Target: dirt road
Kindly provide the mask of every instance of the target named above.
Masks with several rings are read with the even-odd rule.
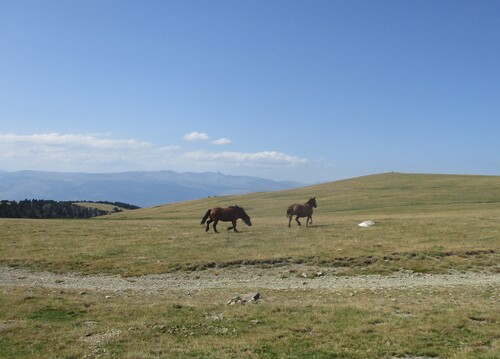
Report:
[[[404,289],[427,287],[485,286],[500,287],[500,273],[478,273],[474,272],[445,274],[396,273],[389,276],[370,275],[354,276],[337,276],[325,269],[299,266],[288,266],[284,267],[266,269],[251,267],[194,272],[183,272],[170,274],[150,275],[135,277],[125,277],[105,275],[57,274],[46,272],[34,272],[29,270],[0,267],[0,287],[37,287],[62,289],[91,292],[97,292],[159,294],[165,292],[180,290],[194,291],[221,288],[252,290],[267,289],[279,290],[294,289],[322,289],[336,291],[348,289],[359,290]]]

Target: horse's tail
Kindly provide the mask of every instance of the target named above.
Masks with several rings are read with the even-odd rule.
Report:
[[[202,219],[201,223],[200,223],[201,225],[205,224],[206,221],[210,215],[211,209],[208,209],[206,213]]]
[[[291,216],[293,213],[293,205],[291,205],[287,210],[287,217]]]

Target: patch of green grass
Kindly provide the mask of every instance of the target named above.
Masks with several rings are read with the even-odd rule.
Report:
[[[499,295],[499,288],[488,287],[480,291],[470,288],[362,291],[295,290],[281,291],[268,290],[262,293],[262,300],[257,304],[227,306],[224,302],[234,294],[229,290],[216,290],[187,293],[179,292],[156,296],[131,295],[106,298],[104,294],[57,293],[39,289],[15,289],[8,294],[0,293],[0,306],[13,310],[0,313],[0,326],[2,333],[0,344],[0,357],[19,358],[47,357],[57,352],[60,357],[95,357],[152,358],[159,357],[178,358],[195,357],[218,358],[260,358],[264,357],[317,358],[339,357],[344,358],[374,358],[414,356],[494,358],[500,345],[498,302],[494,299]],[[46,310],[58,303],[58,311]]]
[[[12,345],[12,342],[10,341],[5,338],[0,337],[0,356],[4,358],[27,358],[29,353],[27,349],[24,347],[20,345]]]
[[[36,311],[29,316],[29,320],[30,319],[41,321],[47,321],[62,322],[71,321],[82,314],[77,312],[71,311],[67,311],[63,309],[55,308],[44,308]]]

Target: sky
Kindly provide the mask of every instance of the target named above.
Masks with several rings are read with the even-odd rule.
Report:
[[[385,172],[438,173],[500,175],[500,0],[423,0],[310,0],[178,0],[0,0],[0,171],[34,170],[95,173],[137,171],[220,172],[231,175],[249,175],[272,179],[316,183]]]

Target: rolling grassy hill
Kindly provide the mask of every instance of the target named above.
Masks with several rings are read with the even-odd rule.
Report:
[[[23,221],[3,221],[0,233],[6,239],[0,264],[61,271],[80,271],[86,273],[99,273],[104,272],[131,275],[245,265],[282,265],[288,263],[302,263],[335,268],[341,274],[388,273],[404,269],[421,272],[446,272],[452,270],[499,270],[500,232],[500,177],[486,176],[423,175],[390,173],[350,179],[292,190],[234,196],[214,197],[113,214],[104,218],[87,221]],[[207,209],[217,206],[228,206],[235,204],[243,206],[252,219],[253,227],[248,227],[239,220],[238,227],[241,233],[226,232],[223,224],[219,225],[220,234],[205,231],[199,222]],[[308,228],[292,223],[292,228],[287,228],[286,207],[295,202],[303,203],[312,196],[317,197],[318,207],[313,214],[314,224]],[[370,228],[361,228],[356,225],[364,220],[373,220],[377,224]]]
[[[479,205],[482,208],[490,204],[494,207],[500,203],[500,176],[441,175],[386,173],[355,178],[289,190],[233,196],[213,197],[206,199],[149,208],[127,214],[126,218],[175,218],[179,216],[186,218],[213,206],[226,206],[234,204],[241,204],[250,215],[266,218],[285,215],[287,206],[293,203],[304,203],[311,197],[317,197],[318,203],[317,216],[341,214],[377,215],[387,213],[418,213],[432,211],[473,209]]]

